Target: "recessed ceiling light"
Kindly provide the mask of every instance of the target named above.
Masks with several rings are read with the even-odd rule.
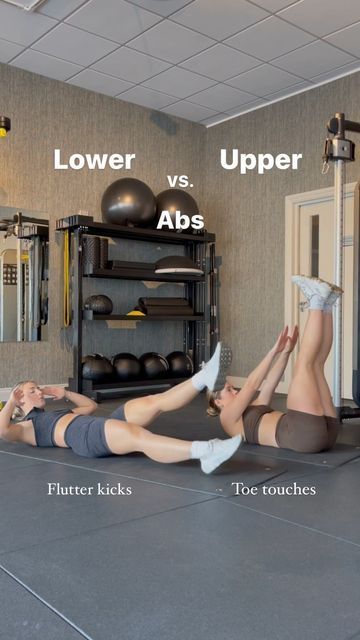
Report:
[[[44,3],[48,0],[3,0],[1,1],[14,6],[15,6],[29,12],[33,11],[39,6]]]

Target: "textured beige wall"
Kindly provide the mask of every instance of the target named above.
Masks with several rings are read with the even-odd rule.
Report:
[[[49,211],[52,232],[50,305],[51,313],[50,338],[48,343],[0,345],[1,362],[0,387],[10,386],[19,378],[33,376],[43,382],[65,382],[71,373],[71,355],[69,337],[62,331],[60,310],[61,256],[54,230],[54,221],[79,209],[87,209],[100,221],[100,197],[108,184],[117,178],[132,175],[146,181],[156,194],[167,187],[166,174],[189,174],[194,185],[193,193],[206,217],[206,226],[217,234],[217,253],[223,256],[220,296],[222,337],[227,338],[234,347],[233,375],[246,375],[270,345],[283,320],[284,258],[284,199],[286,195],[331,186],[332,169],[326,177],[320,173],[326,121],[337,111],[344,111],[348,118],[360,121],[360,74],[355,74],[208,129],[180,119],[164,117],[142,108],[0,64],[1,100],[0,112],[12,117],[13,132],[1,143],[0,166],[0,204]],[[299,171],[272,171],[261,177],[255,172],[242,176],[236,171],[224,171],[220,165],[220,148],[239,148],[242,153],[304,153]],[[61,147],[64,156],[75,152],[86,153],[135,152],[137,157],[133,172],[95,171],[53,171],[53,148]],[[165,352],[172,341],[172,328],[163,326],[158,345],[154,345],[154,331],[143,327],[137,336],[132,331],[127,338],[128,350],[141,353],[138,338],[147,348]],[[109,334],[104,352],[122,350],[121,339],[113,345],[115,334]],[[347,181],[356,180],[358,162],[348,168]],[[90,349],[98,347],[94,329],[88,328]],[[135,295],[145,295],[147,291],[139,290]]]
[[[217,253],[223,256],[220,296],[222,337],[228,339],[234,348],[233,375],[247,375],[270,346],[283,322],[284,308],[284,289],[285,195],[331,186],[333,182],[333,168],[326,177],[321,174],[323,148],[326,135],[326,122],[336,111],[343,111],[348,119],[360,121],[360,74],[358,73],[261,109],[208,129],[206,148],[206,171],[204,205],[211,230],[217,234]],[[220,148],[239,148],[242,153],[303,153],[299,171],[286,171],[272,170],[263,176],[253,172],[241,176],[238,170],[226,171],[220,165]],[[357,180],[359,174],[359,162],[347,166],[347,181]],[[352,139],[360,145],[359,135],[349,134]]]
[[[4,65],[0,65],[0,81],[1,91],[0,112],[12,118],[12,131],[9,136],[1,141],[0,166],[0,205],[48,211],[51,223],[50,286],[50,329],[48,342],[21,344],[0,344],[0,387],[10,386],[20,379],[32,377],[42,382],[66,382],[71,372],[71,346],[68,337],[61,328],[61,256],[58,239],[54,233],[55,220],[81,209],[90,211],[96,219],[101,220],[100,205],[101,195],[109,184],[120,177],[133,176],[143,180],[157,193],[168,187],[166,174],[189,174],[194,185],[193,194],[196,199],[201,199],[203,145],[206,133],[204,127],[176,118],[154,114],[149,110]],[[53,148],[61,148],[64,157],[75,153],[137,153],[133,171],[115,171],[108,169],[101,171],[55,171],[53,167]],[[171,343],[170,326],[158,334],[160,344],[156,344],[149,328],[138,333],[145,347],[137,351],[152,349],[166,352]],[[132,343],[124,345],[117,331],[116,343],[111,346],[112,353],[132,347]],[[115,334],[108,332],[108,342],[113,343]],[[137,296],[146,294],[146,290],[139,290]],[[103,345],[93,344],[99,351]]]

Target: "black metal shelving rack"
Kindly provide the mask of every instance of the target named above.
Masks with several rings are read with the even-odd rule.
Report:
[[[72,312],[73,350],[73,377],[69,379],[69,389],[90,396],[97,400],[101,400],[102,396],[115,397],[127,392],[144,388],[169,387],[182,381],[184,378],[173,378],[131,381],[126,383],[116,381],[98,385],[82,378],[83,321],[106,321],[119,320],[129,322],[151,322],[172,321],[183,322],[183,350],[191,355],[196,369],[212,353],[219,338],[217,299],[218,277],[217,261],[215,255],[215,235],[207,232],[200,234],[190,234],[105,224],[96,222],[89,216],[74,215],[57,220],[56,231],[69,231],[71,236],[72,256]],[[194,316],[165,316],[93,315],[91,311],[84,311],[82,304],[82,285],[83,277],[166,282],[177,282],[185,284],[185,295],[194,309]],[[204,276],[175,274],[155,274],[153,265],[146,263],[124,262],[120,268],[112,269],[94,269],[84,272],[82,254],[82,239],[84,235],[92,235],[140,241],[184,245],[186,254],[204,271]]]

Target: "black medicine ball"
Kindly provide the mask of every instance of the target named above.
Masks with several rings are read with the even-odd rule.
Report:
[[[137,357],[130,353],[123,352],[125,353],[119,353],[114,356],[112,360],[113,365],[115,369],[116,374],[119,379],[125,382],[139,378],[141,374],[141,365]]]
[[[194,368],[192,360],[190,356],[184,352],[180,351],[174,351],[169,354],[166,358],[169,364],[170,370],[170,375],[173,377],[189,377],[193,374]]]
[[[155,352],[149,352],[142,355],[139,359],[143,368],[144,373],[146,377],[151,379],[158,378],[167,377],[169,369],[168,362],[164,356]]]
[[[112,301],[108,296],[104,295],[92,295],[85,300],[84,307],[87,310],[92,310],[94,314],[103,315],[107,315],[111,314],[113,309],[113,305]]]
[[[82,361],[82,377],[85,379],[91,380],[95,382],[105,382],[114,375],[114,371],[113,366],[109,360],[105,357],[100,354],[91,354],[84,357]]]

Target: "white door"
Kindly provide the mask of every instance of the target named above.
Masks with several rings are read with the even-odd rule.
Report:
[[[334,207],[333,200],[326,200],[318,202],[302,203],[299,208],[299,272],[308,275],[317,276],[330,282],[334,282]],[[352,354],[353,306],[353,246],[354,200],[352,194],[348,194],[344,201],[344,250],[343,283],[344,294],[343,299],[343,330],[342,397],[348,399],[352,398]],[[332,364],[333,356],[331,352],[326,364],[325,371],[326,377],[331,390],[333,386],[333,375]],[[301,336],[306,320],[306,313],[299,312],[298,320]]]

